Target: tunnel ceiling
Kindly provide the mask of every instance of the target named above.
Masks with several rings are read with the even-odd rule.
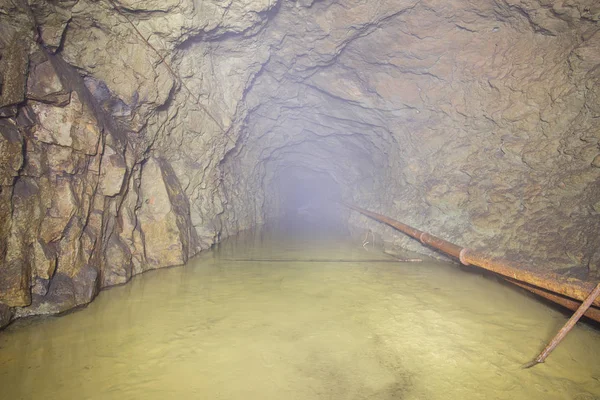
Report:
[[[0,271],[0,311],[6,317],[61,311],[91,300],[100,288],[122,282],[147,269],[179,264],[220,238],[265,221],[276,203],[283,170],[306,171],[306,179],[324,174],[339,186],[343,198],[471,247],[485,247],[495,254],[535,261],[544,268],[598,269],[600,262],[600,124],[600,4],[594,0],[552,2],[543,0],[435,1],[343,1],[278,0],[210,1],[188,0],[146,1],[130,0],[0,1],[0,65],[3,85],[0,97],[0,185],[0,253],[5,258]],[[407,239],[352,214],[351,225],[381,232],[390,242],[423,251]]]

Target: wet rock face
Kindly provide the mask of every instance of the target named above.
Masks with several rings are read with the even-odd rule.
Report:
[[[89,302],[101,288],[122,283],[148,269],[180,264],[221,238],[259,223],[287,208],[284,184],[292,172],[302,198],[319,189],[318,181],[335,182],[334,194],[466,246],[484,248],[497,255],[524,259],[542,268],[597,270],[600,264],[600,127],[600,5],[594,0],[548,5],[541,0],[464,2],[460,1],[334,1],[251,0],[226,3],[215,1],[0,1],[0,325],[18,316],[59,312]],[[345,213],[351,224],[377,232],[390,242],[425,252],[416,243],[358,216]]]
[[[466,246],[487,249],[492,253],[553,269],[576,267],[593,270],[598,268],[599,218],[596,208],[600,176],[594,160],[598,157],[600,133],[597,123],[599,5],[591,1],[548,9],[539,2],[481,2],[474,8],[461,2],[353,2],[343,5],[321,1],[308,8],[282,6],[280,13],[271,23],[273,36],[293,27],[294,34],[279,36],[269,59],[245,99],[251,110],[245,120],[246,145],[232,159],[228,177],[237,175],[244,163],[233,159],[258,160],[258,168],[247,170],[247,191],[258,191],[263,184],[252,176],[276,177],[287,165],[298,165],[329,173],[338,180],[345,198]],[[353,214],[352,224],[377,231],[398,244],[420,250],[416,243]]]

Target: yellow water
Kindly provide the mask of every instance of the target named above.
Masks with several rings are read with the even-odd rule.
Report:
[[[515,290],[484,278],[438,262],[398,263],[359,260],[391,260],[388,256],[347,241],[321,235],[285,236],[280,232],[266,231],[238,236],[182,267],[155,271],[136,277],[129,284],[103,292],[88,308],[64,316],[19,322],[0,333],[0,399],[452,399],[600,399],[600,332],[580,323],[545,363],[524,371],[520,366],[534,357],[567,319],[564,315]]]

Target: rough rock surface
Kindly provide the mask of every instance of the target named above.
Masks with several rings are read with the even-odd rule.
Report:
[[[461,244],[530,263],[540,268],[596,272],[600,266],[600,4],[595,0],[548,2],[543,0],[429,1],[406,0],[296,1],[291,0],[197,1],[86,0],[54,1],[0,1],[0,327],[14,317],[61,312],[91,301],[100,288],[123,283],[145,270],[179,264],[228,235],[260,223],[284,210],[286,182],[296,182],[300,195],[323,191],[323,182],[331,183],[329,192]],[[394,244],[427,251],[401,235],[354,214],[343,213],[351,225],[373,230]]]

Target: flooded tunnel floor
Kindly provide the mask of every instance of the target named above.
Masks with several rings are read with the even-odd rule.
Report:
[[[437,262],[396,263],[388,256],[344,239],[321,234],[285,235],[279,230],[263,230],[229,239],[216,250],[205,253],[184,267],[154,271],[135,278],[129,284],[103,292],[88,308],[60,317],[21,321],[0,332],[0,385],[3,399],[459,399],[600,399],[600,333],[580,323],[544,364],[523,371],[520,366],[533,358],[566,320],[564,315],[514,290],[484,278]]]

